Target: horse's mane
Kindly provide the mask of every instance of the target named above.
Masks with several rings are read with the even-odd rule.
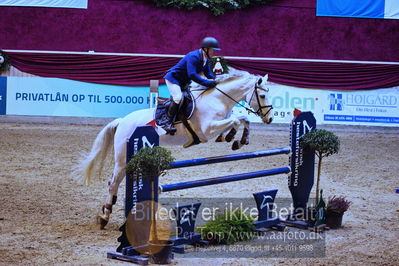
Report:
[[[245,77],[250,77],[251,74],[245,71],[240,70],[230,67],[229,68],[229,73],[221,75],[216,76],[216,81],[220,82],[219,83],[227,81],[231,79],[233,79]]]
[[[226,82],[240,78],[249,78],[253,76],[249,73],[245,71],[240,70],[230,67],[229,68],[229,73],[220,75],[217,75],[215,80],[219,83]],[[197,83],[193,82],[190,84],[191,89],[202,88],[203,86]]]

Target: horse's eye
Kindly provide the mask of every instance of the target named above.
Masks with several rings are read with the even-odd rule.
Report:
[[[259,94],[260,98],[265,99],[265,95],[260,95]]]

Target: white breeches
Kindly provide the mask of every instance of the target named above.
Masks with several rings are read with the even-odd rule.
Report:
[[[165,79],[167,87],[172,97],[174,102],[177,104],[179,104],[182,98],[182,92],[180,86],[176,84],[172,83],[166,79]]]

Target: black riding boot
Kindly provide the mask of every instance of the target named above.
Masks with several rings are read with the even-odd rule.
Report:
[[[165,131],[167,131],[168,134],[174,135],[175,131],[176,133],[176,129],[173,125],[174,119],[178,111],[179,105],[172,100],[171,104],[169,106],[167,113],[167,121],[165,121],[164,125],[161,125]]]

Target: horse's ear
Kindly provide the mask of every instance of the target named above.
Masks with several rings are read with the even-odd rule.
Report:
[[[261,79],[260,77],[257,83],[259,85],[261,85],[262,81],[262,77]]]
[[[269,80],[268,79],[268,75],[267,73],[264,77],[265,81]]]

